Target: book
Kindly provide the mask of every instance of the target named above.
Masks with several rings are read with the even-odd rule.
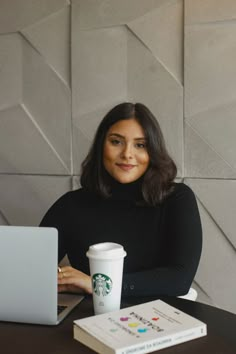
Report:
[[[191,316],[160,300],[153,301],[111,312],[74,321],[74,338],[94,350],[95,352],[103,354],[140,354],[149,353],[201,337],[207,335],[207,328],[206,324]]]

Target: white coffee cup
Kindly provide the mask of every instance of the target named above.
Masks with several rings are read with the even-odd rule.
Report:
[[[109,242],[105,242],[90,246],[88,251],[86,254],[89,259],[90,272],[92,284],[94,309],[95,315],[117,310],[120,310],[121,293],[123,272],[124,257],[126,256],[123,246],[116,243]]]

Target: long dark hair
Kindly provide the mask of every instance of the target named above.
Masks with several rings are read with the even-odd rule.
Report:
[[[162,132],[157,119],[145,105],[140,103],[132,104],[134,103],[125,102],[116,106],[107,113],[99,125],[93,142],[89,152],[82,164],[81,183],[82,187],[105,198],[109,198],[111,194],[111,178],[106,171],[103,165],[103,148],[107,132],[112,125],[121,120],[125,120],[135,118],[141,126],[144,132],[147,143],[147,150],[150,159],[149,166],[142,179],[142,193],[145,203],[150,206],[154,206],[159,203],[170,193],[173,181],[176,176],[177,170],[175,163],[168,154]]]

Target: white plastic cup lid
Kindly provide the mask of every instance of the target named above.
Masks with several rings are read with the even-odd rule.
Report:
[[[86,254],[87,257],[93,259],[98,259],[111,260],[125,257],[126,255],[127,254],[122,245],[116,243],[108,242],[103,242],[105,243],[101,243],[95,244],[89,247],[89,249]]]

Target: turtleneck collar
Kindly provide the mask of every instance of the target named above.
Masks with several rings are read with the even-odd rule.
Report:
[[[114,200],[122,200],[133,201],[135,202],[143,200],[142,191],[142,185],[143,179],[142,177],[137,180],[133,182],[129,183],[120,183],[114,179],[112,179],[111,184],[111,192],[112,194],[111,199]]]

